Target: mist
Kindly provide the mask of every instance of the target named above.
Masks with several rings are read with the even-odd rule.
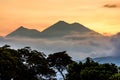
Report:
[[[44,52],[46,55],[51,54],[57,52],[63,51],[67,51],[68,54],[72,57],[74,57],[72,58],[76,60],[80,59],[79,60],[83,59],[87,57],[92,57],[92,58],[96,57],[100,57],[111,56],[113,53],[116,47],[113,46],[113,43],[112,43],[110,38],[106,37],[101,37],[97,35],[92,35],[87,33],[83,35],[84,34],[76,34],[78,33],[65,36],[64,37],[57,39],[39,39],[23,38],[4,38],[4,40],[1,40],[0,45],[1,46],[2,46],[6,44],[10,45],[12,49],[13,48],[15,49],[22,48],[23,48],[27,46],[31,47],[33,49],[37,50],[41,52]],[[118,44],[117,48],[120,47]]]
[[[115,35],[114,35],[111,40],[114,47],[113,54],[114,52],[113,56],[120,56],[120,33],[119,33]]]

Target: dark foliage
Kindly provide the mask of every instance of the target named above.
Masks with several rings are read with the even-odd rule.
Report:
[[[21,49],[15,50],[16,49],[11,49],[9,45],[4,45],[6,46],[0,47],[0,80],[12,80],[10,79],[17,80],[56,80],[55,76],[58,71],[62,76],[64,80],[120,80],[120,75],[119,71],[120,71],[118,67],[114,64],[104,63],[106,64],[101,64],[92,60],[91,58],[86,58],[86,60],[84,63],[82,62],[77,63],[77,62],[72,61],[71,57],[66,53],[66,51],[56,53],[52,54],[50,54],[46,59],[46,55],[45,54],[35,50],[33,50],[29,47],[26,47]],[[63,71],[67,71],[67,74],[63,73]],[[58,70],[57,71],[57,72],[54,71]]]
[[[64,52],[53,53],[55,54],[50,54],[47,59],[49,63],[50,67],[52,67],[56,69],[57,69],[58,73],[59,71],[62,76],[64,80],[65,80],[65,75],[64,77],[63,71],[66,70],[67,66],[73,62],[71,59],[71,58],[67,53],[66,55],[66,51],[62,51]]]
[[[109,63],[104,64],[100,64],[96,62],[95,62],[90,58],[86,58],[86,62],[85,63],[81,63],[80,61],[80,63],[76,63],[76,62],[72,64],[69,65],[68,70],[68,74],[66,76],[66,80],[109,80],[110,77],[114,74],[118,72],[117,68],[118,67],[113,64],[107,64]]]
[[[0,47],[0,79],[3,80],[12,80],[10,79],[17,80],[40,80],[38,79],[45,80],[54,80],[55,75],[55,71],[49,67],[49,66],[44,54],[35,50],[31,50],[31,48],[30,47],[26,47],[21,49],[15,50],[14,49],[10,49],[10,46],[8,45],[4,45],[6,46]]]

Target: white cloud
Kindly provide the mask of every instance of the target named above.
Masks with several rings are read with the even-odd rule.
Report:
[[[109,38],[101,37],[97,35],[93,34],[91,36],[91,33],[86,33],[88,34],[74,35],[74,34],[70,36],[69,35],[64,37],[65,38],[54,39],[56,40],[50,39],[35,39],[21,38],[23,39],[19,38],[15,39],[16,38],[6,38],[4,42],[4,43],[1,44],[4,45],[2,44],[7,44],[11,45],[12,48],[21,48],[26,46],[30,46],[33,49],[39,50],[39,51],[43,52],[48,55],[49,54],[51,54],[57,52],[63,51],[67,51],[69,55],[73,57],[75,59],[82,59],[88,57],[100,57],[111,55],[111,53],[113,49],[113,47],[111,43]],[[74,38],[78,38],[79,39],[74,39]],[[84,38],[84,39],[82,38],[83,36]]]

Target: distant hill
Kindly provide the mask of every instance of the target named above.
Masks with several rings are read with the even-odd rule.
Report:
[[[60,21],[58,22],[46,29],[42,32],[42,35],[46,37],[62,37],[66,35],[68,35],[73,32],[79,32],[80,33],[93,31],[89,29],[82,25],[78,23],[69,24],[63,21]]]
[[[35,38],[39,37],[40,33],[40,32],[34,29],[28,29],[22,26],[20,27],[16,30],[6,36],[7,37],[28,37]]]
[[[96,34],[100,35],[100,34],[82,25],[78,23],[69,24],[63,21],[60,21],[54,24],[48,28],[41,32],[37,31],[39,30],[32,29],[28,29],[22,26],[20,27],[16,30],[7,35],[6,37],[20,37],[23,38],[21,37],[36,38],[59,38],[63,37],[67,35],[72,35],[70,34],[77,33],[81,34],[85,33],[92,32]]]
[[[117,65],[118,66],[120,66],[120,56],[115,57],[117,56],[109,56],[107,57],[94,58],[94,60],[100,63],[113,63]]]

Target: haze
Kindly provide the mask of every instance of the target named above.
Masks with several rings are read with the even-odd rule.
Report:
[[[0,16],[0,36],[4,36],[11,32],[20,26],[24,26],[28,28],[33,28],[41,31],[42,30],[46,28],[60,20],[63,20],[69,22],[69,23],[78,22],[100,33],[105,33],[109,34],[107,35],[114,34],[120,31],[120,26],[119,22],[120,16],[120,1],[118,0],[0,0],[0,11],[1,9]]]

